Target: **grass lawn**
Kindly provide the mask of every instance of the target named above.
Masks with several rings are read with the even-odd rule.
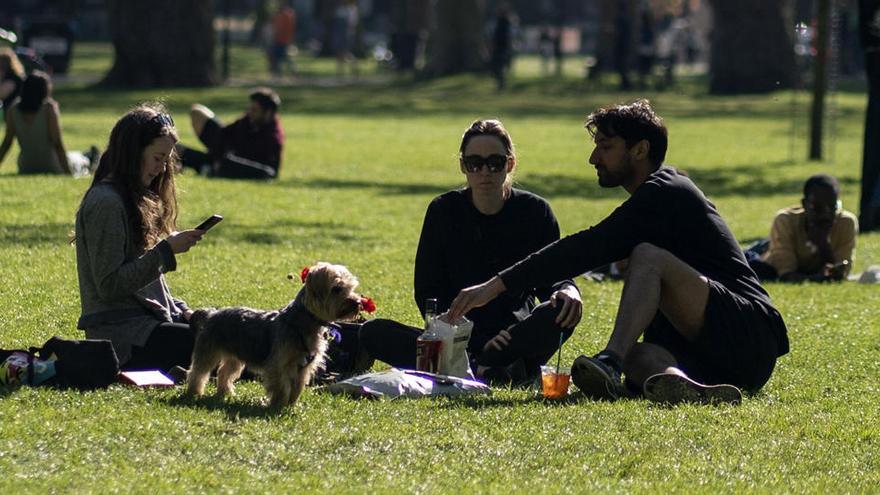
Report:
[[[523,390],[496,390],[491,397],[465,400],[355,401],[308,391],[294,408],[279,416],[265,416],[259,404],[263,388],[256,382],[243,383],[232,401],[193,404],[180,400],[181,389],[143,391],[118,385],[91,394],[26,388],[0,395],[0,493],[81,492],[465,492],[876,492],[880,483],[880,387],[880,350],[876,320],[880,297],[877,287],[846,283],[834,285],[766,286],[788,324],[792,352],[781,359],[767,387],[738,407],[661,407],[637,400],[598,404],[576,395],[561,403],[548,403]],[[285,275],[319,259],[347,264],[379,307],[376,316],[419,322],[412,296],[412,263],[424,210],[432,197],[464,183],[455,159],[461,132],[476,117],[501,117],[517,142],[519,185],[548,198],[566,234],[598,222],[626,196],[622,190],[601,190],[586,160],[591,147],[581,122],[594,107],[643,95],[614,93],[611,81],[589,86],[575,75],[542,81],[529,60],[509,91],[499,96],[488,78],[466,76],[415,84],[390,78],[381,86],[368,76],[361,85],[329,87],[304,81],[280,87],[286,143],[281,178],[271,184],[208,180],[187,173],[180,177],[180,227],[192,226],[215,211],[227,218],[194,249],[179,257],[179,270],[167,277],[175,293],[195,307],[237,305],[277,309],[299,289]],[[697,81],[685,81],[676,92],[647,93],[671,130],[668,162],[686,170],[718,207],[741,242],[767,235],[775,210],[798,201],[803,180],[812,173],[827,171],[842,180],[844,207],[857,210],[865,95],[841,92],[834,97],[834,129],[825,163],[807,162],[805,137],[791,138],[791,132],[806,133],[808,98],[786,92],[754,97],[711,97]],[[82,338],[75,325],[79,312],[74,250],[66,241],[88,180],[14,175],[17,147],[0,166],[0,348],[38,345],[53,335]],[[245,97],[242,87],[132,91],[96,89],[76,81],[56,86],[67,148],[104,147],[114,120],[138,100],[163,97],[175,114],[184,143],[195,141],[185,116],[190,102],[202,101],[228,120],[243,112]],[[610,330],[621,288],[619,283],[596,284],[580,279],[586,314],[564,351],[566,360],[601,349]],[[74,74],[88,76],[109,66],[107,48],[83,44],[74,63]],[[855,271],[880,261],[880,236],[860,235]],[[303,60],[320,72],[333,73],[332,64]]]

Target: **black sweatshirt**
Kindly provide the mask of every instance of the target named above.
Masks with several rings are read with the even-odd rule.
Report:
[[[750,301],[772,308],[770,298],[749,266],[735,238],[713,205],[689,178],[670,167],[662,166],[647,178],[628,199],[597,225],[562,239],[531,255],[499,273],[508,291],[516,293],[526,287],[543,284],[579,274],[602,265],[628,257],[637,244],[646,242],[667,250],[705,276]],[[780,318],[781,328],[776,329],[781,340],[785,337],[785,327]]]
[[[545,200],[528,192],[513,188],[500,213],[485,216],[472,205],[469,188],[444,193],[433,200],[427,209],[416,256],[414,284],[416,303],[424,315],[426,298],[438,298],[438,311],[446,311],[457,294],[463,288],[484,282],[506,267],[549,244],[559,239],[559,227],[553,212]],[[475,329],[494,333],[518,321],[513,312],[522,312],[520,318],[528,314],[535,306],[535,297],[545,302],[554,291],[566,284],[575,285],[570,279],[560,277],[555,280],[545,280],[536,286],[525,284],[516,291],[508,291],[484,307],[471,310],[466,316],[475,323]]]

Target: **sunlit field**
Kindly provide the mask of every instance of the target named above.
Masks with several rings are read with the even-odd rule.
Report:
[[[534,390],[496,389],[490,397],[467,399],[357,401],[307,390],[301,401],[283,415],[266,415],[259,403],[264,391],[258,382],[241,383],[237,396],[225,402],[180,400],[182,389],[142,390],[119,385],[88,393],[26,388],[0,393],[0,493],[307,492],[531,493],[614,492],[874,492],[880,484],[880,388],[880,347],[876,322],[880,296],[876,287],[853,283],[766,286],[788,324],[791,347],[765,388],[738,407],[661,407],[637,399],[598,404],[577,394],[559,403],[540,400]],[[469,75],[417,82],[363,62],[360,79],[336,80],[334,61],[300,57],[300,77],[272,81],[257,50],[235,47],[229,87],[114,91],[92,86],[112,63],[109,45],[80,44],[68,83],[60,80],[55,87],[67,149],[104,148],[113,122],[139,100],[162,99],[172,109],[183,143],[197,143],[186,116],[191,102],[207,104],[227,122],[244,112],[248,87],[271,83],[281,95],[285,146],[281,177],[273,182],[212,181],[187,172],[178,177],[181,228],[191,227],[215,211],[227,217],[195,248],[178,258],[178,270],[167,276],[174,293],[195,307],[237,305],[276,309],[290,300],[300,285],[285,276],[319,259],[345,264],[361,279],[361,290],[377,302],[377,316],[419,324],[412,293],[413,260],[425,207],[434,196],[463,184],[456,157],[462,130],[477,117],[499,117],[509,129],[518,149],[517,183],[549,200],[565,235],[597,223],[625,198],[625,191],[600,189],[587,158],[593,145],[583,127],[584,117],[597,106],[648,97],[671,130],[668,163],[686,170],[719,209],[742,244],[767,235],[775,211],[798,201],[805,177],[823,171],[840,178],[844,208],[857,211],[865,96],[861,90],[835,92],[828,101],[833,114],[826,132],[826,161],[806,161],[809,96],[787,92],[741,97],[710,97],[700,77],[685,78],[667,91],[618,93],[612,76],[587,83],[578,60],[570,60],[562,77],[542,77],[537,58],[521,59],[508,90],[498,93],[489,76]],[[67,240],[88,179],[16,176],[17,144],[0,167],[0,349],[39,345],[53,335],[84,338],[75,327],[79,308],[74,249]],[[596,283],[581,278],[585,316],[563,351],[563,361],[600,350],[610,330],[622,284]],[[855,272],[880,262],[880,239],[875,233],[859,236]]]

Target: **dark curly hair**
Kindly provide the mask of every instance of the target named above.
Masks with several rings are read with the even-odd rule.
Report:
[[[808,178],[803,187],[803,194],[805,198],[812,189],[823,187],[832,192],[835,196],[839,196],[840,188],[838,180],[832,176],[825,174],[817,174]]]
[[[625,142],[628,149],[643,140],[647,140],[649,147],[648,159],[658,168],[664,161],[668,145],[668,131],[662,119],[655,113],[648,100],[641,99],[629,104],[624,104],[599,109],[590,114],[586,120],[585,127],[594,138],[598,131],[608,137],[621,137]]]

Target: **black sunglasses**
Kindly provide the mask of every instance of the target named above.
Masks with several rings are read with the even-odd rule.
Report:
[[[491,173],[497,173],[505,170],[508,159],[507,156],[499,154],[493,154],[486,157],[484,157],[477,155],[468,155],[462,157],[462,161],[467,172],[472,173],[478,173],[485,165]]]

